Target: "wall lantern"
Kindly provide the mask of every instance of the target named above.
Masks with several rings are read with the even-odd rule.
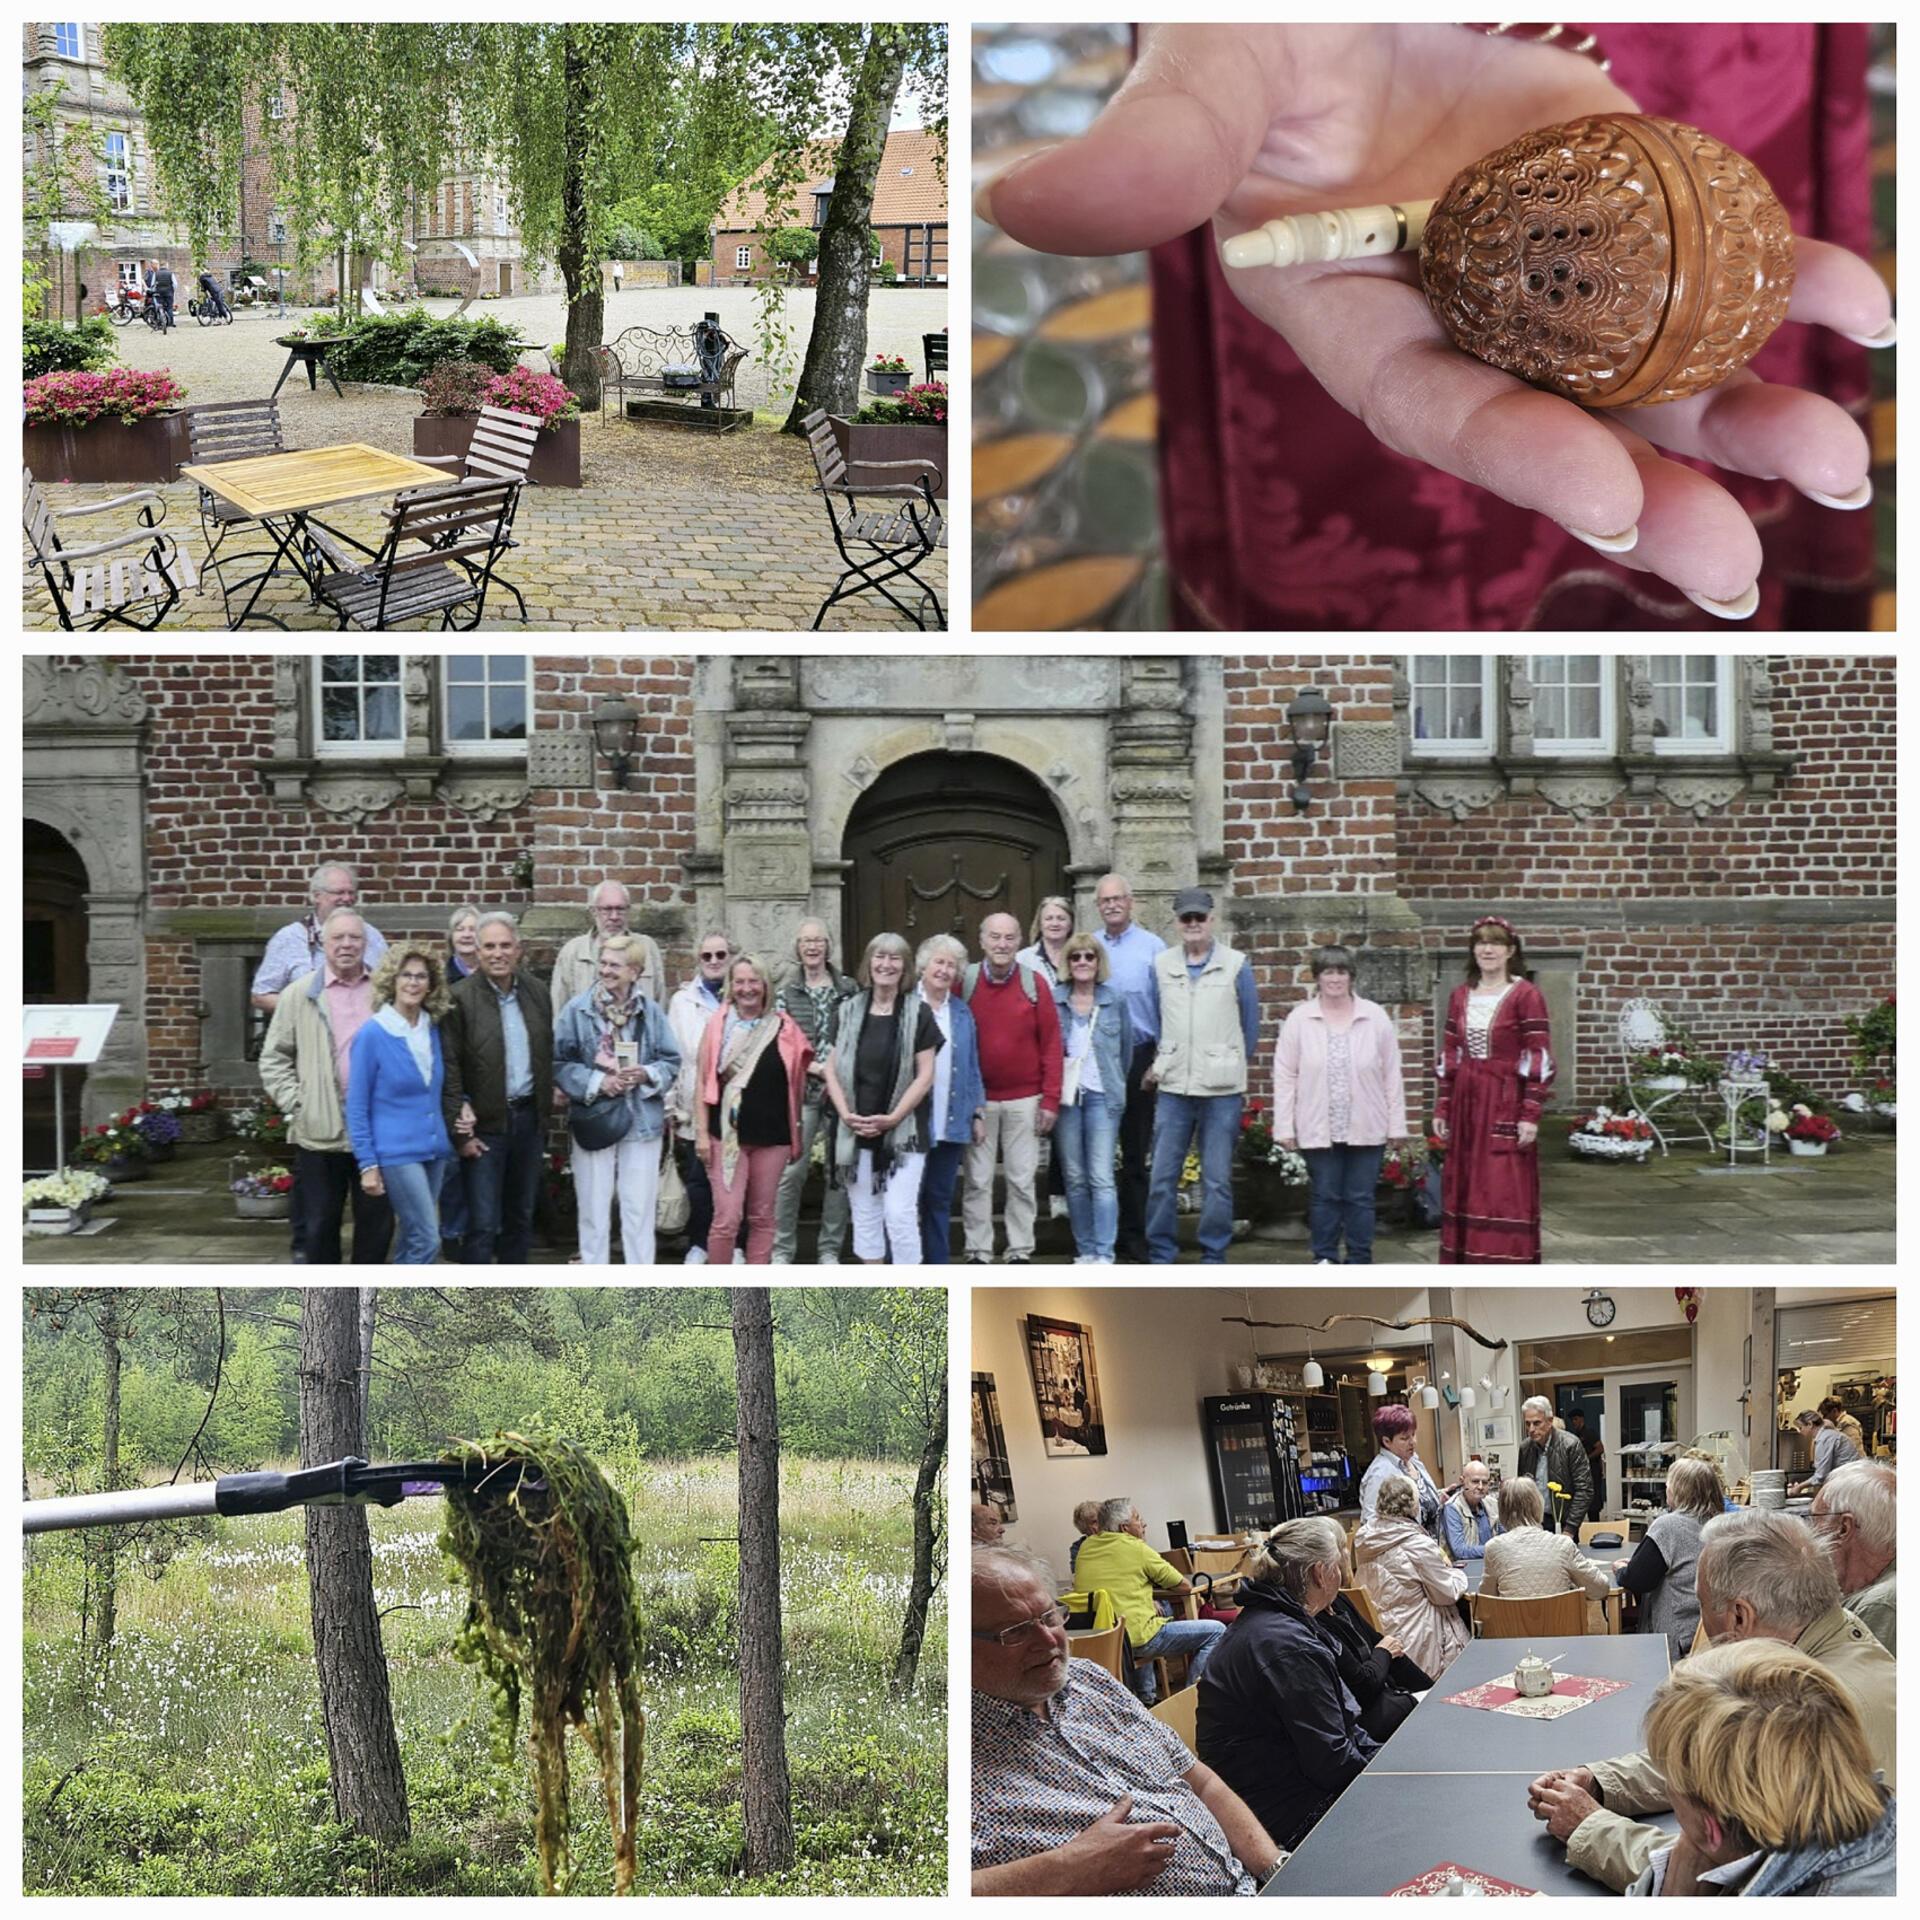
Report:
[[[1308,812],[1312,797],[1306,783],[1314,766],[1318,751],[1327,741],[1332,709],[1326,697],[1317,688],[1309,687],[1298,691],[1285,710],[1288,727],[1294,744],[1292,753],[1295,781],[1291,796],[1297,813]]]
[[[618,696],[607,696],[600,700],[593,711],[591,727],[599,753],[609,766],[616,788],[624,789],[637,752],[640,717],[627,700]]]

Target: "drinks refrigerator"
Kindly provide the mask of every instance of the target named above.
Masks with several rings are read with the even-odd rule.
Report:
[[[1300,1486],[1300,1455],[1295,1406],[1279,1395],[1258,1391],[1204,1399],[1204,1420],[1218,1519],[1227,1533],[1266,1529],[1310,1511]]]

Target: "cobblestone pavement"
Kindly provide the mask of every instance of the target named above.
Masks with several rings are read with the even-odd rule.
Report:
[[[1771,1168],[1726,1173],[1711,1166],[1703,1148],[1678,1149],[1641,1167],[1573,1161],[1552,1135],[1543,1165],[1545,1258],[1547,1265],[1689,1263],[1782,1266],[1891,1263],[1895,1260],[1894,1136],[1890,1132],[1850,1135],[1841,1149],[1823,1160],[1776,1158]],[[224,1188],[230,1144],[191,1149],[141,1182],[120,1189],[87,1234],[25,1241],[27,1261],[34,1264],[136,1263],[285,1264],[289,1256],[286,1224],[237,1221]],[[1310,1261],[1303,1221],[1294,1218],[1238,1240],[1229,1251],[1230,1265],[1305,1265]],[[1434,1264],[1438,1236],[1382,1223],[1375,1251],[1377,1264]],[[1066,1225],[1041,1218],[1035,1264],[1065,1264],[1073,1253]],[[571,1235],[555,1234],[553,1244],[535,1244],[532,1264],[566,1265],[573,1251]],[[1184,1218],[1183,1264],[1192,1262],[1191,1218]],[[814,1229],[810,1205],[799,1248],[809,1253]],[[663,1262],[678,1260],[678,1247],[662,1244]]]

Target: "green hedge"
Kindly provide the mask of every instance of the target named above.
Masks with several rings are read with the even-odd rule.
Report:
[[[512,370],[524,345],[516,328],[490,318],[473,321],[431,318],[423,309],[411,308],[396,313],[364,318],[348,329],[329,358],[330,369],[341,378],[402,386],[420,386],[434,365],[447,360],[479,361],[502,373]]]
[[[23,324],[23,378],[30,380],[47,373],[68,371],[101,372],[115,365],[114,324],[102,314],[85,319],[77,328],[69,328],[56,321],[28,319]]]

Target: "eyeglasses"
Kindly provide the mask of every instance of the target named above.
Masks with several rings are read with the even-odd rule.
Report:
[[[1092,964],[1097,964],[1099,956],[1096,952],[1088,951],[1069,953],[1067,957],[1070,963],[1086,962]]]
[[[1064,1609],[1056,1605],[1041,1614],[999,1630],[973,1630],[971,1637],[975,1641],[1009,1647],[1031,1643],[1040,1633],[1062,1627],[1068,1617]]]
[[[1203,923],[1211,916],[1205,912],[1181,913],[1178,918],[1181,925],[1190,925]]]
[[[724,961],[730,958],[730,949],[718,949],[720,950],[702,951],[699,957],[703,961]]]

